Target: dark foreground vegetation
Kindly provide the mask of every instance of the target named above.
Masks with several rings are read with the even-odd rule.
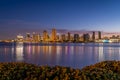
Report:
[[[97,63],[97,64],[85,67],[84,68],[80,70],[81,69],[75,69],[67,67],[53,66],[55,67],[43,66],[38,66],[30,64],[24,63],[0,63],[0,80],[120,80],[120,61],[105,61],[103,62]]]

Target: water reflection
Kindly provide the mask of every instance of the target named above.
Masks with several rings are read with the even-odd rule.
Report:
[[[23,52],[23,43],[17,43],[16,46],[16,60],[19,61],[23,61],[24,60],[23,55],[24,57]]]
[[[24,47],[24,53],[26,56],[25,55],[26,60],[25,61],[41,65],[47,65],[45,64],[52,65],[58,65],[71,66],[75,67],[88,65],[101,61],[108,60],[112,60],[117,59],[115,60],[119,59],[118,56],[120,56],[119,54],[118,55],[114,53],[120,53],[118,52],[120,51],[119,47],[118,49],[115,47],[110,46],[110,48],[107,43],[108,48],[107,46],[106,48],[106,45],[102,43],[98,44],[98,45],[97,47],[95,43],[93,44],[85,44],[80,45],[76,44],[72,45],[71,44],[61,45],[41,45],[43,46],[39,45],[28,45]],[[17,50],[16,54],[19,54],[18,58],[16,59],[21,60],[23,59],[23,45],[18,45],[20,46],[15,48],[17,48]]]
[[[94,64],[94,63],[106,60],[120,60],[120,44],[112,43],[111,44],[107,43],[82,43],[78,44],[68,43],[56,45],[52,45],[36,44],[30,45],[32,44],[24,44],[20,43],[22,44],[17,44],[9,46],[4,45],[4,47],[0,47],[0,60],[1,62],[8,61],[24,61],[30,63],[41,65],[57,65],[68,66],[76,68],[80,68],[87,65]]]
[[[104,59],[103,50],[103,46],[98,47],[99,51],[98,49],[99,52],[98,54],[99,58],[98,56],[99,61],[103,61]]]

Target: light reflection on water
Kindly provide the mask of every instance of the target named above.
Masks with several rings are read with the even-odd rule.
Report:
[[[16,44],[16,48],[15,46],[16,50],[15,48],[16,52],[15,51],[16,54],[16,61],[23,61],[24,60],[23,55],[24,57],[23,50],[23,43],[21,44]],[[12,53],[14,53],[13,51]]]
[[[69,66],[75,68],[81,68],[88,65],[94,64],[94,63],[106,60],[120,60],[120,43],[75,43],[77,44],[72,43],[56,44],[25,44],[22,43],[18,44],[9,44],[11,45],[4,44],[0,44],[0,62],[10,62],[12,61],[17,62],[21,61],[29,63],[31,63],[39,65],[47,65],[54,66],[54,65]]]

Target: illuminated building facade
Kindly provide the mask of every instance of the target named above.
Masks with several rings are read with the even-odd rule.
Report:
[[[79,42],[79,34],[74,34],[74,42]]]
[[[92,42],[90,41],[99,42],[120,42],[120,38],[119,34],[115,35],[112,35],[111,37],[105,36],[104,38],[104,35],[101,39],[101,33],[102,32],[98,31],[98,36],[96,40],[96,35],[95,34],[97,33],[93,32],[92,31],[92,35],[91,34],[90,32],[90,35],[88,34],[89,33],[85,34],[80,35],[82,34],[78,35],[80,34],[72,34],[69,32],[66,34],[62,34],[56,33],[56,29],[52,29],[52,34],[51,32],[50,36],[46,30],[44,30],[42,35],[40,37],[40,34],[34,32],[31,37],[30,33],[26,33],[26,36],[18,35],[16,36],[18,37],[14,38],[16,39],[11,41],[23,42]],[[6,40],[4,40],[6,42],[12,42],[7,40]],[[1,40],[2,43],[3,40]],[[91,38],[90,36],[91,35]]]
[[[60,41],[60,38],[58,34],[57,37],[57,41]]]
[[[95,39],[95,32],[93,32],[92,36],[92,40],[94,43]]]
[[[16,41],[19,42],[23,42],[24,41],[24,37],[23,36],[19,34],[18,36],[17,34],[17,38]]]
[[[69,31],[68,34],[67,41],[71,41],[71,36]]]
[[[31,38],[30,33],[26,33],[26,38],[30,38],[30,36]]]
[[[56,29],[52,29],[51,40],[53,42],[57,41],[56,40]]]
[[[62,42],[66,41],[66,37],[65,34],[62,34],[61,36],[61,40]]]
[[[45,29],[43,32],[43,42],[45,42],[49,41],[49,37],[47,31]]]
[[[98,39],[101,39],[101,33],[102,32],[98,31]]]
[[[89,42],[90,36],[88,33],[87,34],[83,34],[83,41],[85,42]]]
[[[34,32],[33,31],[32,40],[34,42],[40,42],[40,38],[41,39],[39,34],[38,34]]]
[[[31,42],[32,41],[30,33],[26,33],[26,37],[25,41],[27,42]]]

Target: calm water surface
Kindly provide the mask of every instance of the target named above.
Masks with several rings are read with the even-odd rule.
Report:
[[[120,60],[120,43],[66,43],[42,44],[29,44],[7,43],[0,43],[0,62],[24,62],[31,63],[39,65],[48,65],[52,66],[56,65],[65,66],[76,68],[81,68],[85,66],[93,64],[101,61],[108,60]]]

